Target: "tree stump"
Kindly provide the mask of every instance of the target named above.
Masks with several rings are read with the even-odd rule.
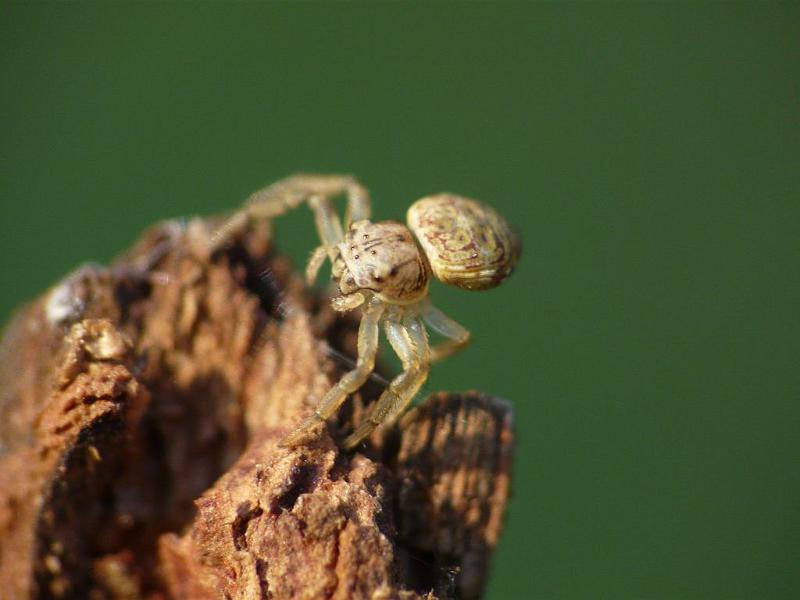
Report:
[[[480,598],[508,499],[512,451],[511,409],[505,402],[475,393],[433,395],[403,418],[400,427],[378,431],[352,454],[337,446],[383,389],[380,381],[371,381],[348,401],[316,441],[291,449],[277,448],[277,441],[306,415],[355,354],[356,315],[334,314],[324,296],[307,289],[271,244],[271,223],[251,226],[214,254],[207,249],[216,221],[195,219],[187,223],[167,222],[156,226],[111,266],[84,265],[20,312],[7,327],[0,349],[0,598],[114,598],[345,599]]]

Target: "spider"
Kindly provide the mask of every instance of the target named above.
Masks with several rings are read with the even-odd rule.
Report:
[[[339,294],[331,300],[334,309],[342,312],[363,309],[358,333],[356,366],[331,387],[309,417],[279,442],[282,447],[297,446],[310,431],[334,414],[347,397],[363,385],[374,368],[381,325],[392,348],[401,360],[403,371],[391,381],[362,422],[344,441],[344,448],[352,449],[382,423],[393,423],[404,410],[427,380],[430,364],[458,352],[469,343],[470,332],[433,305],[427,295],[431,275],[446,283],[470,290],[483,290],[496,286],[512,272],[521,253],[520,237],[494,209],[477,201],[446,192],[417,200],[407,211],[408,226],[395,221],[370,222],[370,194],[355,177],[344,175],[295,174],[254,193],[211,239],[212,250],[219,247],[234,231],[242,229],[251,219],[274,218],[306,202],[312,209],[321,243],[312,253],[305,272],[307,283],[313,284],[326,258],[330,260]],[[332,207],[333,198],[347,196],[347,208],[343,224]],[[447,339],[430,348],[426,326]]]

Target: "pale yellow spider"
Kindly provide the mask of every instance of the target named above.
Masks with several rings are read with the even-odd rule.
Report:
[[[348,372],[329,390],[311,415],[281,441],[282,446],[293,447],[306,437],[310,430],[330,417],[349,396],[363,385],[374,368],[381,324],[390,344],[402,362],[403,372],[392,380],[363,421],[343,443],[346,448],[353,448],[383,422],[391,423],[404,411],[427,378],[430,364],[463,349],[469,342],[470,332],[432,305],[428,297],[428,287],[431,273],[443,282],[471,290],[482,290],[496,286],[513,271],[521,250],[519,238],[502,217],[490,207],[477,201],[447,193],[421,198],[410,207],[407,215],[408,227],[396,221],[370,222],[370,203],[368,191],[353,176],[298,174],[284,179],[253,194],[238,213],[227,222],[213,239],[212,247],[219,247],[232,232],[243,227],[252,219],[275,217],[307,201],[313,211],[321,245],[313,252],[306,269],[306,281],[313,283],[326,257],[331,261],[333,277],[340,293],[331,301],[337,311],[348,311],[361,307],[363,311],[358,332],[358,356],[355,368]],[[342,195],[347,196],[347,210],[343,226],[331,203],[332,199]],[[433,348],[429,346],[426,326],[448,339]]]

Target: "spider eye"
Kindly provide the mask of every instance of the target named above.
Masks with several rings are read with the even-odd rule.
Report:
[[[398,272],[398,267],[393,267],[390,272],[390,276],[396,276]]]

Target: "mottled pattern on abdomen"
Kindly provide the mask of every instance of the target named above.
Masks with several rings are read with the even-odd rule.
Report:
[[[472,290],[481,290],[495,287],[512,272],[519,257],[521,246],[519,238],[502,216],[490,207],[479,201],[447,193],[421,198],[409,208],[407,216],[409,227],[414,233],[424,250],[435,276],[445,283]]]

